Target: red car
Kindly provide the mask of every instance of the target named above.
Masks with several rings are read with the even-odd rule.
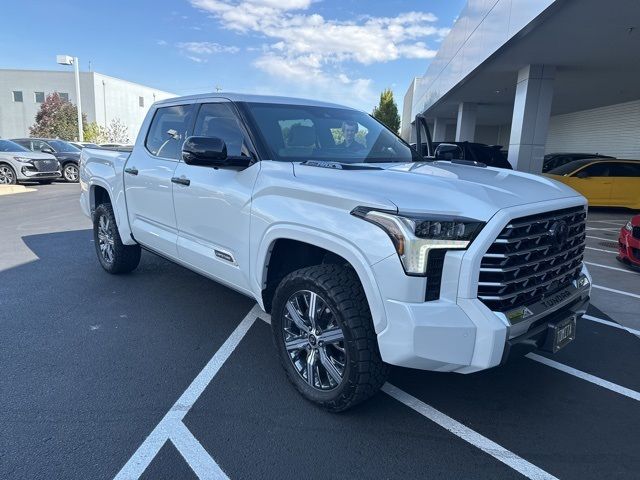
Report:
[[[635,215],[621,230],[619,240],[619,254],[617,259],[632,268],[640,270],[640,215]]]

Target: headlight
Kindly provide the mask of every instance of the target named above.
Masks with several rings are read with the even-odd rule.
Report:
[[[632,232],[633,228],[631,221],[628,221],[625,226],[624,228],[628,231]]]
[[[415,214],[397,214],[393,212],[377,210],[365,207],[357,207],[351,213],[356,216],[376,225],[383,229],[391,239],[407,274],[421,276],[426,274],[429,252],[434,249],[466,249],[484,226],[484,222],[466,218]]]
[[[24,163],[30,163],[34,160],[26,157],[15,156],[13,156],[14,160]]]

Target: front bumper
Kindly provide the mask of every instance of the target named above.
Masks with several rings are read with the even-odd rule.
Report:
[[[620,233],[619,239],[618,260],[633,268],[640,268],[640,240],[632,236],[632,233],[623,228]]]
[[[387,312],[393,319],[384,331],[378,334],[378,342],[383,360],[388,363],[404,367],[447,372],[470,373],[501,365],[512,352],[540,348],[545,344],[549,324],[574,316],[580,317],[586,312],[590,296],[590,280],[585,272],[576,283],[550,296],[551,306],[514,325],[507,320],[504,314],[492,312],[478,299],[460,299],[456,302],[442,300],[420,303],[407,303],[387,300],[385,306]],[[582,286],[577,285],[581,278],[588,280]]]
[[[60,171],[54,172],[38,172],[26,170],[22,170],[18,175],[18,180],[54,180],[61,177],[62,175]]]

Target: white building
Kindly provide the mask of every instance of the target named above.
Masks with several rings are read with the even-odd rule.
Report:
[[[408,140],[413,136],[411,124],[416,114],[423,113],[431,124],[434,141],[474,141],[508,147],[510,163],[519,170],[540,172],[543,154],[554,152],[600,153],[625,158],[640,159],[640,0],[469,0],[424,76],[414,79],[406,94],[402,122],[402,136]]]
[[[36,114],[47,95],[56,92],[76,105],[75,82],[73,70],[65,71],[22,70],[0,69],[0,138],[11,138],[29,136],[29,127],[34,124]],[[134,141],[143,120],[151,104],[155,101],[177,96],[168,92],[94,72],[80,72],[81,109],[89,122],[95,122],[106,127],[114,119],[119,119],[128,127],[130,141]]]

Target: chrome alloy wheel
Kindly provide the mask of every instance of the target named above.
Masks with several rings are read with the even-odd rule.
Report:
[[[344,341],[344,335],[335,314],[324,299],[316,293],[308,290],[300,290],[292,295],[286,303],[285,308],[283,326],[285,347],[292,363],[297,372],[307,384],[316,389],[326,391],[338,387],[344,376],[347,358]]]
[[[70,182],[74,182],[78,181],[78,171],[79,173],[78,167],[74,164],[68,164],[68,165],[64,167],[64,170],[63,175],[66,181]]]
[[[0,165],[0,184],[13,184],[15,179],[14,180],[14,175],[12,169],[9,167],[5,165]]]
[[[108,263],[113,263],[114,259],[114,237],[111,228],[110,219],[105,215],[100,215],[98,222],[98,239],[100,252],[104,260]]]

